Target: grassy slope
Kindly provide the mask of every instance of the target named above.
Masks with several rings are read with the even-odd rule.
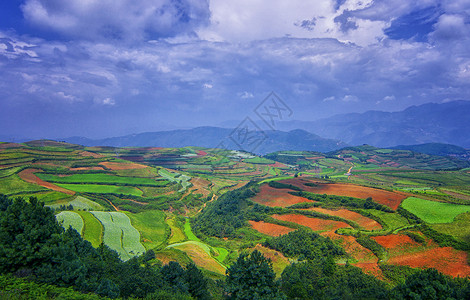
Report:
[[[431,223],[449,223],[453,222],[455,217],[460,214],[470,211],[470,206],[466,205],[461,205],[439,202],[426,200],[414,197],[409,197],[402,202],[402,207],[407,210],[414,214],[426,222]]]
[[[128,186],[115,186],[111,185],[89,184],[57,184],[57,185],[66,189],[71,190],[77,192],[102,193],[126,194],[129,195],[140,196],[144,193],[136,187]]]
[[[125,213],[130,219],[133,226],[139,231],[141,235],[142,243],[147,250],[152,249],[156,247],[165,241],[167,237],[167,231],[169,231],[168,225],[165,222],[165,214],[161,211],[155,210],[134,214],[127,212]]]
[[[74,212],[68,211],[63,211],[56,215],[56,217],[57,221],[62,224],[62,226],[66,229],[70,228],[69,227],[70,225],[74,229],[79,233],[81,234],[84,227],[84,222],[80,215]]]

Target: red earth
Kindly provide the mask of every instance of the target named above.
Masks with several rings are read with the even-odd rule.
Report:
[[[51,183],[45,181],[37,177],[34,173],[37,172],[42,172],[42,170],[34,169],[26,169],[18,173],[19,177],[23,180],[27,182],[39,185],[52,190],[64,193],[69,195],[73,195],[76,193],[75,192],[68,190]]]
[[[267,223],[266,223],[262,221],[258,222],[249,220],[251,221],[248,221],[253,228],[254,229],[264,234],[272,236],[278,236],[289,233],[290,232],[296,230],[291,228],[275,224]]]
[[[388,251],[390,257],[388,263],[392,264],[408,266],[415,268],[434,268],[445,274],[456,277],[458,276],[463,277],[470,276],[470,267],[467,262],[468,254],[464,251],[456,250],[450,247],[440,247],[431,240],[429,240],[423,245],[416,242],[406,235],[389,235],[387,236],[378,236],[373,238]]]
[[[283,180],[279,182],[295,185],[306,191],[318,194],[322,194],[344,196],[366,199],[366,198],[371,197],[376,202],[389,207],[392,209],[396,210],[403,200],[409,196],[404,193],[383,190],[351,184],[339,183],[327,183],[307,180],[302,178],[292,178],[294,179]],[[307,182],[315,183],[318,186],[305,186]]]
[[[272,207],[280,206],[281,207],[286,207],[297,203],[306,202],[315,202],[302,197],[292,195],[287,192],[293,191],[288,189],[281,189],[273,188],[266,184],[260,186],[260,191],[252,200],[257,203],[260,204]]]
[[[351,226],[343,222],[308,217],[303,215],[295,214],[288,214],[284,215],[272,215],[273,218],[278,220],[290,222],[302,225],[310,228],[314,231],[334,231],[339,228],[351,228]]]
[[[319,206],[315,208],[310,208],[307,210],[311,210],[325,214],[336,216],[355,222],[361,227],[367,230],[379,230],[383,228],[379,223],[374,220],[361,215],[362,214],[345,209],[340,209],[336,210],[320,208]]]

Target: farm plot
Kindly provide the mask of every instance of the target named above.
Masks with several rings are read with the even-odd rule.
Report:
[[[143,169],[148,167],[148,166],[140,164],[135,163],[131,163],[113,162],[100,162],[99,164],[104,166],[109,169],[114,170],[119,170],[138,169]]]
[[[77,196],[70,201],[60,201],[48,206],[52,208],[58,208],[63,205],[67,206],[72,205],[73,209],[86,210],[93,211],[91,210],[99,211],[104,210],[103,206],[93,201],[81,196]],[[41,200],[39,197],[37,199]],[[59,193],[57,192],[52,192],[55,193]]]
[[[468,254],[463,251],[456,250],[450,247],[440,247],[429,239],[423,244],[417,243],[407,236],[403,235],[390,235],[388,236],[378,236],[373,238],[388,251],[389,255],[388,263],[391,264],[409,266],[415,268],[434,268],[445,274],[456,277],[456,276],[465,277],[470,275],[470,267],[467,262]]]
[[[80,215],[84,222],[84,227],[82,231],[82,237],[91,243],[93,247],[97,248],[102,242],[102,238],[103,228],[102,224],[94,216],[94,215],[89,212],[83,211],[78,211],[74,212]]]
[[[74,229],[80,234],[81,234],[84,227],[84,223],[83,220],[80,215],[74,212],[68,211],[63,211],[56,215],[56,217],[57,221],[66,229],[68,229],[70,225]]]
[[[100,183],[105,184],[128,185],[142,185],[159,187],[167,185],[169,181],[163,180],[158,181],[148,178],[129,177],[121,176],[116,176],[105,174],[77,174],[66,176],[60,176],[48,174],[38,174],[37,176],[41,179],[49,182],[60,183],[76,183],[85,184],[87,183],[96,184]]]
[[[305,198],[288,194],[293,190],[287,189],[280,189],[271,187],[267,185],[263,185],[260,187],[260,191],[252,200],[256,203],[272,207],[280,206],[281,207],[285,207],[290,206],[297,203],[308,202],[315,202]]]
[[[18,174],[16,174],[6,177],[0,179],[0,193],[9,195],[22,192],[29,192],[46,191],[48,187],[46,187],[34,180],[29,180],[23,176],[25,171],[30,170],[28,169],[23,171]],[[69,193],[73,193],[72,191],[66,191]],[[38,179],[37,177],[33,175],[35,177]]]
[[[414,197],[409,197],[403,202],[402,207],[407,210],[414,214],[426,222],[431,223],[449,223],[453,222],[456,216],[462,213],[469,212],[470,210],[470,205],[460,205],[426,200]]]
[[[248,221],[251,226],[256,230],[261,233],[271,236],[277,236],[289,233],[290,232],[295,230],[295,229],[276,224],[266,223],[262,221],[257,222],[255,221]]]
[[[321,233],[322,236],[328,237],[339,244],[353,260],[351,264],[362,269],[364,272],[372,275],[379,278],[382,278],[382,273],[378,265],[378,258],[368,249],[364,247],[357,242],[355,237],[349,236],[339,235],[331,231]]]
[[[118,252],[122,260],[127,260],[133,257],[141,254],[145,252],[145,248],[140,242],[140,233],[132,226],[129,218],[126,214],[119,212],[92,212],[93,215],[100,221],[103,226],[104,230],[103,242],[112,249]]]
[[[190,181],[191,177],[178,173],[172,173],[164,169],[160,169],[159,171],[159,175],[168,180],[172,182],[177,182],[181,184],[182,185],[182,189],[181,189],[177,192],[182,192],[186,190],[191,184],[189,181]]]
[[[143,195],[143,191],[135,187],[129,186],[116,186],[112,185],[90,184],[57,184],[58,186],[71,191],[83,193],[83,192],[96,193],[106,193],[123,194],[130,195],[139,196]]]
[[[296,179],[295,179],[281,181],[281,182],[298,186],[299,187],[306,191],[318,194],[322,194],[344,196],[359,198],[364,199],[371,197],[376,202],[389,207],[392,209],[396,210],[400,204],[407,196],[406,194],[399,192],[392,192],[373,188],[350,184],[338,183],[326,183],[310,181],[312,183],[316,186],[311,186],[305,185],[306,180]]]
[[[366,230],[379,230],[383,228],[378,222],[374,220],[361,215],[362,214],[345,209],[340,209],[336,210],[328,209],[317,207],[318,208],[313,208],[307,209],[325,214],[326,214],[340,217],[347,220],[350,220],[356,223],[361,227]]]
[[[169,231],[168,225],[165,222],[165,214],[161,211],[155,210],[147,211],[135,214],[129,213],[125,214],[131,219],[131,224],[141,233],[142,237],[142,243],[147,250],[153,249],[165,241],[167,236],[167,230]]]
[[[309,217],[303,215],[295,214],[288,214],[284,215],[272,215],[273,218],[281,221],[285,221],[294,223],[302,225],[308,227],[314,231],[334,231],[339,228],[352,228],[351,226],[343,222],[322,219]]]
[[[226,267],[224,266],[218,261],[211,256],[211,248],[207,245],[203,243],[195,241],[189,241],[183,243],[173,244],[167,247],[170,248],[174,248],[182,251],[186,253],[193,261],[197,266],[203,268],[207,270],[221,274],[225,274]]]

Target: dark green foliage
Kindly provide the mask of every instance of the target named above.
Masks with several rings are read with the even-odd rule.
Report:
[[[286,267],[281,276],[282,291],[286,294],[289,299],[385,299],[387,295],[387,290],[384,283],[372,276],[364,274],[359,268],[348,266],[335,266],[331,258],[310,260],[302,263],[296,263]]]
[[[426,239],[422,236],[419,234],[415,232],[408,231],[404,233],[411,238],[413,240],[418,243],[422,244],[426,242]]]
[[[194,298],[199,299],[210,299],[210,296],[208,292],[208,280],[204,276],[201,271],[197,268],[195,264],[191,262],[191,263],[186,266],[186,271],[184,275],[184,278],[187,283],[188,291]]]
[[[384,276],[393,283],[395,284],[399,284],[404,283],[407,277],[416,272],[420,270],[409,267],[407,266],[393,265],[383,264],[379,264],[379,268],[380,268]]]
[[[413,274],[407,278],[404,284],[401,284],[392,290],[391,294],[391,298],[396,299],[469,299],[470,295],[470,286],[468,280],[454,279],[440,273],[434,269],[428,269],[426,270],[420,271]]]
[[[227,274],[225,292],[228,299],[284,299],[283,295],[279,291],[279,289],[275,281],[275,274],[272,268],[271,261],[263,256],[259,251],[255,250],[251,255],[244,253],[240,255],[235,263],[226,271]]]
[[[368,249],[372,251],[380,260],[384,259],[384,258],[386,254],[386,250],[379,244],[368,236],[360,233],[356,240],[359,244]]]
[[[407,219],[410,224],[420,224],[424,222],[418,217],[412,213],[400,206],[399,206],[396,211],[401,215]]]
[[[289,189],[298,191],[302,191],[302,189],[298,187],[291,184],[282,183],[278,181],[269,181],[268,184],[271,187],[279,189]]]
[[[298,229],[287,234],[272,238],[265,241],[264,245],[280,252],[289,257],[297,257],[301,260],[306,259],[311,259],[328,256],[340,256],[346,254],[342,248],[336,245],[328,238],[323,237],[312,231],[305,229]]]
[[[38,202],[36,198],[31,197],[29,203],[25,201],[21,198],[17,198],[12,201],[4,196],[0,196],[0,272],[14,272],[21,268],[29,268],[37,266],[49,260],[52,248],[58,243],[59,235],[63,230],[58,224],[52,211],[42,203]]]
[[[394,212],[390,208],[375,202],[371,198],[363,199],[350,197],[331,195],[322,194],[317,194],[309,192],[302,191],[300,192],[288,192],[293,195],[303,197],[312,200],[321,202],[323,207],[346,207],[356,209],[373,209],[380,210],[386,212]]]
[[[250,207],[257,206],[252,202],[247,199],[252,197],[256,194],[250,189],[248,184],[248,187],[244,187],[233,191],[228,192],[223,195],[216,201],[207,206],[194,220],[192,224],[192,229],[197,235],[201,234],[209,236],[236,238],[237,237],[236,230],[246,225],[248,217],[244,212]]]
[[[435,230],[429,226],[423,223],[424,224],[420,224],[419,228],[422,233],[442,247],[452,247],[458,250],[461,250],[466,251],[470,250],[470,245],[464,242],[456,240],[453,236],[442,233]]]

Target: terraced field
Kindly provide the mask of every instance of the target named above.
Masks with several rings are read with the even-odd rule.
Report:
[[[97,211],[91,213],[102,223],[104,229],[103,242],[112,249],[118,252],[122,260],[127,260],[134,256],[139,255],[145,252],[145,248],[140,242],[140,233],[132,226],[129,218],[126,214],[119,212],[95,212]]]
[[[58,221],[66,230],[70,226],[74,229],[80,234],[82,234],[82,231],[84,227],[84,222],[81,216],[78,214],[74,212],[68,211],[63,211],[56,215],[57,222]]]

